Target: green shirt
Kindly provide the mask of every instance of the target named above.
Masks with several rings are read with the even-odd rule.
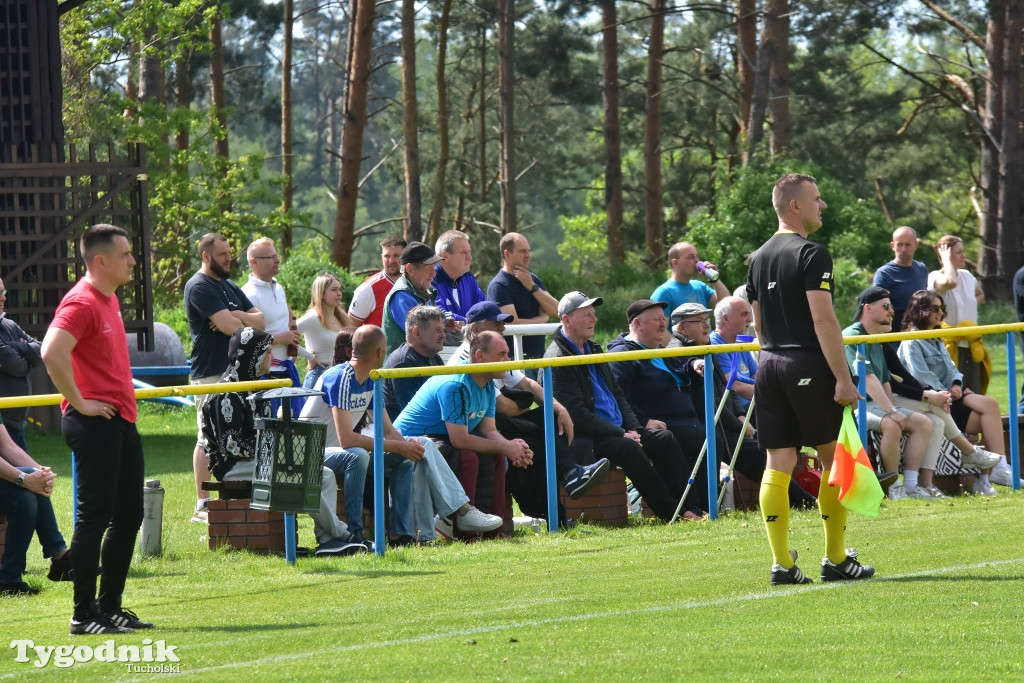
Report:
[[[875,375],[882,384],[890,382],[890,376],[881,345],[877,343],[867,343],[865,347],[866,362],[865,366],[867,374]],[[856,356],[857,350],[857,345],[845,345],[845,352],[848,364],[854,376],[858,375]],[[868,334],[861,322],[857,322],[842,331],[843,336],[863,336]]]

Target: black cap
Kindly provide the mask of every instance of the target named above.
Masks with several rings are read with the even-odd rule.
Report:
[[[414,241],[408,244],[403,251],[400,258],[400,263],[404,265],[412,263],[427,265],[432,265],[437,263],[443,259],[436,254],[432,248],[422,242]]]
[[[651,308],[660,307],[664,311],[667,307],[667,302],[661,302],[648,299],[641,299],[630,304],[627,309],[627,323],[630,323],[643,312]]]
[[[880,286],[872,286],[861,292],[857,300],[857,309],[852,322],[858,322],[861,316],[865,304],[871,304],[883,299],[890,298],[890,291]]]

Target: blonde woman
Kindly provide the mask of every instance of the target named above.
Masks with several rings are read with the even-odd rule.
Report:
[[[309,369],[304,379],[303,387],[312,388],[321,374],[332,364],[336,337],[344,327],[351,327],[355,325],[341,306],[343,293],[340,281],[336,276],[328,273],[322,273],[313,281],[311,291],[311,302],[307,311],[297,322],[297,328],[304,336],[304,347],[314,355],[315,359],[310,361]]]

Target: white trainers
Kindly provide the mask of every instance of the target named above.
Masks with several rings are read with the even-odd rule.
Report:
[[[988,451],[977,445],[973,453],[962,454],[961,459],[962,466],[966,468],[975,468],[986,469],[992,467],[1001,460],[1002,456]]]
[[[944,499],[949,498],[939,488],[933,485],[928,485],[925,489],[929,491],[933,499]]]
[[[984,482],[979,478],[977,478],[973,486],[973,492],[978,495],[989,497],[999,494],[990,482]]]
[[[1012,469],[1007,465],[996,466],[990,474],[989,477],[990,482],[1003,486],[1012,486]]]
[[[893,501],[907,499],[908,495],[905,490],[903,485],[897,483],[890,486],[888,490],[888,498]]]
[[[909,492],[904,491],[904,497],[910,499],[916,499],[931,500],[933,497],[931,492],[926,487],[917,486]]]
[[[461,514],[457,512],[453,514],[455,525],[459,530],[464,531],[480,533],[492,531],[498,528],[504,523],[501,517],[484,513],[472,506],[469,506],[465,514]]]
[[[198,501],[192,517],[189,521],[195,523],[208,524],[208,516],[207,503],[209,502],[209,498]]]
[[[450,541],[454,539],[454,528],[450,517],[444,517],[436,515],[434,519],[435,531],[438,536]]]

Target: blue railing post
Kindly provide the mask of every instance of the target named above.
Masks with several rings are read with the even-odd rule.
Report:
[[[548,517],[548,532],[557,532],[559,523],[557,494],[558,486],[556,470],[555,439],[555,429],[553,411],[552,367],[543,367],[543,381],[544,403],[543,408],[545,435],[545,457],[547,489]]]
[[[285,552],[286,564],[295,564],[297,553],[296,526],[295,513],[284,513]]]
[[[866,344],[862,342],[857,345],[857,358],[858,392],[864,399],[858,401],[857,416],[858,429],[862,444],[864,444],[866,452],[868,450],[868,446],[866,402],[867,397],[866,386]]]
[[[1020,464],[1019,441],[1018,408],[1018,397],[1015,338],[1015,332],[1006,332],[1007,373],[1008,377],[1008,406],[1009,458],[1011,470],[1011,485],[1014,490],[1020,490]]]
[[[77,478],[76,457],[73,450],[71,453],[71,475],[72,497],[72,530],[74,529],[77,517],[78,500],[77,497]]]
[[[374,484],[374,551],[378,557],[384,556],[386,543],[385,528],[384,493],[384,477],[383,468],[384,452],[383,448],[384,440],[383,434],[384,414],[383,382],[379,379],[374,382],[373,408],[374,438],[373,468]]]
[[[704,357],[704,392],[706,433],[707,443],[706,462],[708,505],[709,518],[715,520],[718,516],[717,504],[718,494],[717,490],[719,465],[717,460],[715,410],[716,404],[714,390],[714,373],[715,369],[713,354],[707,353]]]

